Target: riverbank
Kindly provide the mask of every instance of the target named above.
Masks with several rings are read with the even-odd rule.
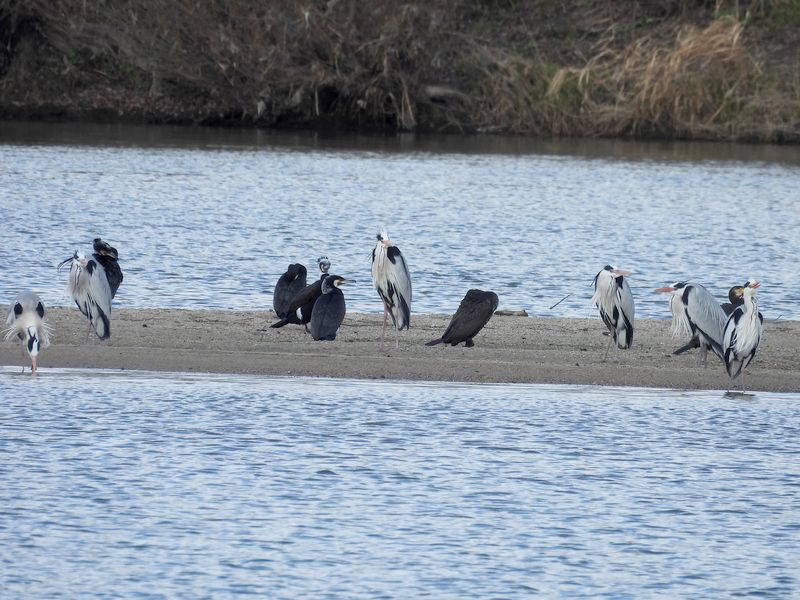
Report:
[[[697,351],[674,357],[671,352],[686,340],[671,338],[668,321],[638,320],[633,350],[611,352],[608,363],[601,362],[608,340],[599,319],[538,318],[496,315],[476,338],[474,348],[436,346],[427,348],[424,343],[441,335],[450,318],[444,315],[412,315],[412,329],[400,333],[400,349],[395,351],[392,336],[384,351],[379,348],[382,314],[348,314],[335,342],[315,342],[298,326],[270,329],[275,315],[268,311],[257,312],[160,309],[119,309],[112,316],[112,339],[105,343],[87,335],[86,321],[75,308],[52,308],[47,315],[55,333],[52,345],[40,354],[40,367],[91,368],[354,378],[476,382],[549,383],[699,389],[727,389],[731,386],[722,364],[711,355],[707,369],[698,365]],[[800,393],[800,321],[765,321],[763,346],[746,373],[746,389]],[[0,365],[30,365],[17,343],[5,342],[0,347]]]
[[[70,0],[0,0],[0,118],[220,125],[241,127],[395,131],[488,132],[549,136],[800,142],[800,78],[800,4],[783,0],[641,0],[558,2],[547,0],[407,3],[382,0],[365,5],[351,0],[308,3],[281,2],[260,6],[247,2],[216,2],[212,0],[134,1],[123,3],[76,3]]]

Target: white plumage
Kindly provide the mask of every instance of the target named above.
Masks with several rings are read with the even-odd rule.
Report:
[[[397,332],[410,326],[410,309],[412,298],[412,289],[410,276],[406,262],[398,247],[391,242],[385,230],[381,230],[377,237],[377,243],[372,253],[372,275],[374,287],[384,303],[384,322],[381,341],[383,345],[387,323],[387,314],[391,315],[396,333],[396,346],[399,346]]]
[[[617,269],[607,264],[594,278],[595,291],[591,301],[598,306],[601,318],[608,328],[611,335],[604,359],[606,358],[612,341],[621,349],[627,349],[632,346],[633,340],[635,308],[632,293],[625,276],[630,275],[630,272]]]
[[[76,252],[71,258],[63,262],[59,266],[69,263],[70,267],[68,286],[68,293],[75,302],[79,309],[89,320],[95,332],[100,339],[106,339],[110,337],[110,322],[112,293],[104,267],[94,258],[87,259],[84,255]]]
[[[732,380],[738,377],[753,359],[760,344],[763,330],[763,317],[758,310],[757,304],[756,291],[761,285],[758,281],[750,280],[740,289],[744,302],[731,313],[724,327],[722,344],[726,369]]]
[[[38,356],[39,352],[50,345],[51,330],[45,319],[45,311],[44,304],[36,293],[29,291],[19,293],[11,304],[6,321],[8,327],[5,337],[7,341],[15,336],[24,342],[25,348],[31,359],[31,367],[32,373],[36,373]]]

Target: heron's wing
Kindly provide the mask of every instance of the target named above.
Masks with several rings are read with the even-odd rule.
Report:
[[[450,323],[442,338],[447,343],[457,340],[462,341],[474,336],[484,327],[496,310],[498,302],[496,294],[488,293],[474,299],[470,298],[469,294],[462,300],[458,309],[452,318]]]
[[[386,289],[386,295],[397,329],[407,328],[410,322],[410,307],[412,300],[412,286],[409,271],[405,260],[399,249],[395,246],[388,246],[385,265]]]
[[[78,281],[73,296],[84,314],[88,317],[100,339],[105,339],[110,336],[111,290],[102,265],[91,258],[78,275]]]
[[[723,333],[727,318],[722,308],[714,297],[702,285],[692,285],[690,290],[683,294],[683,301],[686,307],[687,314],[697,329],[713,342],[713,349],[717,354],[722,355]]]

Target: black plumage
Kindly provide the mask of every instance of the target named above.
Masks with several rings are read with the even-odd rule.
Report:
[[[426,343],[427,347],[442,343],[449,344],[455,346],[463,341],[468,348],[474,346],[473,337],[484,327],[496,310],[499,302],[498,297],[494,292],[475,289],[469,289],[452,318],[444,334],[439,338]]]
[[[289,265],[285,273],[281,275],[275,287],[273,295],[273,308],[278,318],[283,319],[287,317],[291,303],[295,296],[307,286],[307,270],[305,266],[298,263],[294,263]]]
[[[331,275],[322,282],[321,289],[322,293],[314,304],[309,326],[310,332],[314,340],[322,340],[331,341],[335,339],[346,313],[345,297],[339,287],[348,281],[342,277],[337,275]]]
[[[279,328],[289,324],[295,324],[307,326],[311,319],[313,308],[315,303],[322,293],[321,288],[324,279],[320,279],[308,285],[295,295],[292,299],[287,308],[287,313],[285,317],[272,324],[270,328]],[[298,310],[300,313],[298,317]]]
[[[93,242],[93,247],[94,251],[93,256],[104,268],[106,276],[111,292],[111,298],[114,298],[119,287],[123,280],[123,274],[118,262],[118,251],[100,238],[95,238]]]

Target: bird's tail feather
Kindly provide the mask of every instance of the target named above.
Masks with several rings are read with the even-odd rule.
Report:
[[[425,344],[427,346],[433,346],[438,344],[443,343],[444,340],[442,338],[438,338],[430,341]]]

